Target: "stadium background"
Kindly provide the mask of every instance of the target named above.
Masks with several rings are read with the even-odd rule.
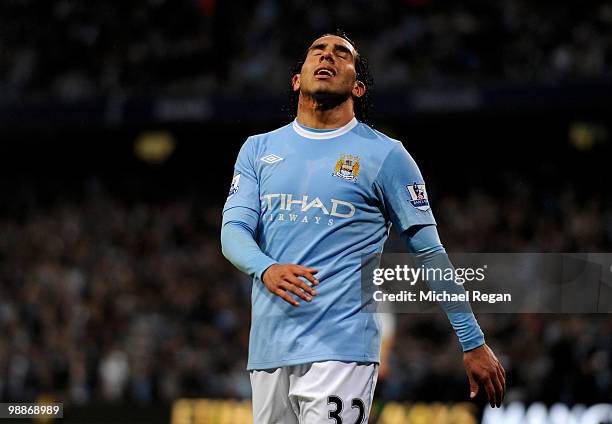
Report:
[[[3,0],[0,4],[0,396],[2,402],[53,400],[65,403],[65,422],[171,422],[191,422],[190,413],[205,422],[242,423],[250,394],[246,363],[249,322],[250,281],[221,257],[219,242],[220,210],[228,189],[237,150],[248,135],[273,129],[288,122],[288,73],[313,37],[340,26],[347,31],[370,60],[375,79],[373,126],[404,142],[425,175],[443,243],[449,252],[609,252],[612,241],[610,146],[612,91],[612,2],[445,1],[437,0],[304,2],[298,1],[135,0],[126,2]],[[507,403],[531,411],[512,422],[507,414],[484,422],[575,423],[561,408],[600,404],[612,409],[612,318],[602,315],[480,315],[481,327],[508,371]],[[374,416],[381,413],[380,423],[468,423],[481,421],[483,406],[466,404],[468,389],[458,345],[444,316],[400,315],[386,373],[378,384]],[[174,403],[178,399],[211,399],[208,403]],[[386,250],[403,251],[394,238]]]

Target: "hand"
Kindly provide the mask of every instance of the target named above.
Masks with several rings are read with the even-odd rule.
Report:
[[[307,302],[311,301],[313,296],[317,295],[316,291],[310,286],[297,277],[304,277],[315,286],[320,282],[312,275],[318,273],[317,269],[294,264],[274,264],[265,270],[262,276],[262,280],[264,284],[270,292],[280,297],[295,307],[299,306],[299,302],[287,292],[291,292]]]
[[[505,395],[506,387],[505,379],[506,375],[503,367],[491,349],[485,344],[477,348],[466,352],[465,351],[463,360],[465,369],[469,380],[470,388],[470,398],[474,399],[478,393],[479,389],[479,383],[483,385],[488,395],[489,404],[493,407],[500,407]]]

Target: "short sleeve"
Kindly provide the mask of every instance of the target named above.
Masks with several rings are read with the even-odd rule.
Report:
[[[253,140],[250,137],[242,146],[240,150],[235,164],[234,171],[227,199],[223,208],[223,213],[232,208],[237,207],[245,207],[253,210],[259,214],[260,208],[259,184],[254,164]]]
[[[435,220],[430,206],[425,183],[418,166],[402,144],[398,142],[384,160],[374,182],[374,189],[382,204],[384,214],[390,220],[400,233],[416,225],[435,225]]]

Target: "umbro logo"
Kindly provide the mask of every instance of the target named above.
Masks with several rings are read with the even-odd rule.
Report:
[[[260,158],[260,160],[269,164],[275,163],[282,160],[284,159],[274,154],[270,154]]]

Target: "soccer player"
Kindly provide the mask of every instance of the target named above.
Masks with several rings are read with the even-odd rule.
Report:
[[[221,239],[224,255],[239,269],[253,277],[252,294],[252,317],[248,363],[253,394],[254,423],[367,423],[377,376],[380,346],[379,320],[377,314],[362,312],[360,273],[362,256],[382,251],[391,223],[398,230],[409,249],[426,265],[433,257],[448,259],[440,242],[420,171],[403,145],[359,121],[366,111],[368,87],[371,83],[366,61],[347,36],[327,34],[315,40],[308,48],[291,82],[297,101],[297,115],[293,122],[271,132],[249,137],[239,152],[229,193],[223,212]],[[464,364],[470,383],[470,397],[475,397],[480,385],[487,391],[490,406],[500,406],[505,390],[505,371],[486,342],[472,312],[455,313],[445,309],[464,352]]]

